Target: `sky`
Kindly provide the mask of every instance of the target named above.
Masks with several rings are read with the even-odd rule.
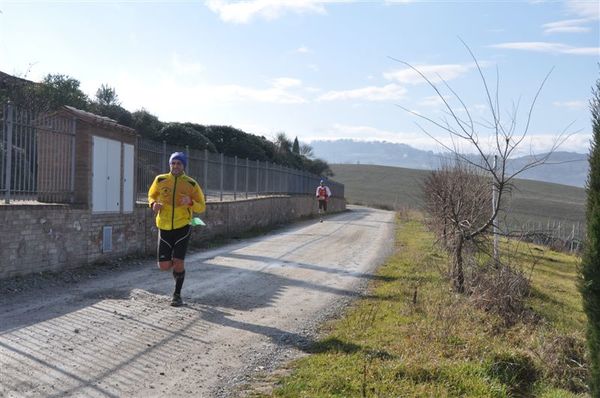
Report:
[[[0,71],[38,81],[48,74],[65,74],[80,81],[82,90],[92,98],[103,83],[115,89],[122,106],[132,112],[143,108],[166,122],[193,122],[206,125],[229,125],[271,139],[281,132],[306,144],[318,140],[347,139],[404,143],[420,149],[441,150],[439,142],[450,144],[450,136],[425,118],[443,124],[451,115],[444,105],[444,99],[459,120],[474,119],[481,142],[490,142],[491,104],[498,104],[501,126],[527,136],[520,146],[520,153],[547,151],[559,137],[565,138],[559,150],[587,153],[592,135],[589,105],[592,89],[600,75],[600,4],[595,0],[533,1],[413,1],[409,0],[353,1],[283,0],[134,1],[56,1],[0,0]],[[440,95],[412,67],[419,71],[440,91]]]

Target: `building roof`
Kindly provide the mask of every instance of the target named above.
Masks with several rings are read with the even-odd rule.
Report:
[[[30,81],[25,79],[10,75],[1,71],[0,72],[0,84],[11,85],[21,84],[22,85],[31,85],[36,84],[32,81]]]
[[[80,120],[82,120],[91,124],[112,128],[124,131],[135,135],[136,131],[129,127],[120,124],[116,121],[107,117],[103,116],[97,115],[93,113],[78,109],[71,106],[65,105],[56,113],[67,113],[75,117]]]

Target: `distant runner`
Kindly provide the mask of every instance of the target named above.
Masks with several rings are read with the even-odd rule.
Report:
[[[329,187],[324,184],[324,180],[320,180],[320,183],[316,190],[316,196],[318,200],[319,204],[319,208],[318,212],[320,216],[320,222],[323,222],[323,215],[327,210],[327,203],[331,194]]]
[[[173,270],[173,277],[175,281],[175,289],[172,300],[171,306],[178,307],[183,305],[181,290],[185,275],[184,261],[190,235],[191,224],[193,213],[203,213],[206,207],[204,195],[198,183],[184,172],[187,162],[186,154],[180,152],[175,152],[169,157],[170,173],[158,175],[150,187],[148,195],[149,205],[156,215],[156,225],[159,229],[158,238],[158,265],[161,271]]]

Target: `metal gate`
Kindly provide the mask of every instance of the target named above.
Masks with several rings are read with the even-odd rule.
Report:
[[[6,204],[17,201],[27,201],[69,203],[73,201],[74,185],[75,149],[75,120],[50,114],[38,114],[33,111],[16,107],[9,103],[0,106],[0,196]]]

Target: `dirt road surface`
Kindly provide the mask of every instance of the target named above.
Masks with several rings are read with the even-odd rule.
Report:
[[[186,307],[175,308],[168,306],[174,283],[170,274],[158,271],[154,261],[146,260],[120,265],[118,272],[104,272],[80,278],[76,283],[56,282],[7,294],[3,292],[0,303],[0,397],[226,397],[235,395],[236,388],[258,372],[267,371],[298,355],[314,340],[316,327],[355,297],[374,276],[372,272],[388,255],[393,245],[394,216],[392,212],[349,206],[350,211],[327,217],[323,223],[314,220],[298,223],[266,235],[211,250],[188,253],[183,294]]]

